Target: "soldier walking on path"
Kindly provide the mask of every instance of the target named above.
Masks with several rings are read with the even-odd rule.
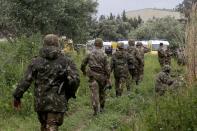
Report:
[[[129,45],[127,49],[128,55],[128,64],[129,72],[131,76],[133,81],[135,81],[136,85],[140,84],[139,83],[140,78],[139,77],[138,73],[139,67],[139,65],[142,65],[142,62],[139,51],[138,50],[135,46],[135,41],[131,39],[128,42]],[[130,83],[130,79],[128,76],[128,83]],[[130,87],[129,85],[128,87]],[[129,88],[128,90],[130,90]]]
[[[163,44],[164,43],[160,43],[160,45],[158,51],[158,60],[160,64],[161,67],[163,67],[165,63],[165,50]]]
[[[111,64],[111,73],[112,71],[114,72],[115,84],[116,95],[117,97],[122,95],[123,89],[126,83],[126,82],[128,75],[128,62],[127,53],[128,52],[124,51],[124,43],[118,43],[118,47],[117,45],[118,50],[112,55]]]
[[[83,61],[81,65],[81,70],[85,76],[86,74],[86,66],[88,65],[89,67],[87,71],[87,75],[89,78],[89,85],[91,92],[91,96],[92,104],[94,112],[94,115],[96,115],[104,109],[105,101],[106,93],[105,95],[106,85],[107,85],[110,78],[110,67],[109,63],[107,59],[107,56],[102,49],[103,45],[103,40],[99,38],[97,40],[96,38],[94,45],[95,45],[95,49],[88,54]]]
[[[164,65],[162,68],[162,70],[156,77],[155,85],[155,89],[156,93],[160,94],[158,95],[163,95],[167,89],[169,89],[170,86],[173,85],[174,80],[173,79],[170,75],[171,69],[172,68],[168,65]]]
[[[143,46],[142,42],[137,42],[136,46],[139,52],[142,63],[139,65],[139,68],[138,73],[140,74],[138,74],[140,78],[140,82],[141,81],[143,80],[144,70],[144,54],[150,52],[150,49],[146,47]]]
[[[58,40],[59,42],[57,35],[50,34],[46,36],[45,35],[43,47],[40,51],[40,55],[32,60],[30,65],[28,67],[24,77],[18,85],[14,93],[13,92],[14,100],[14,107],[18,109],[21,104],[21,99],[23,95],[28,89],[33,81],[35,82],[34,90],[35,110],[38,114],[38,118],[41,124],[41,131],[58,131],[58,127],[62,125],[64,117],[64,114],[67,109],[67,103],[70,97],[75,97],[75,93],[79,85],[79,77],[78,72],[76,66],[71,59],[61,54],[60,46]]]

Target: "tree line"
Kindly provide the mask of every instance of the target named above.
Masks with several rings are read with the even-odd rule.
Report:
[[[94,19],[92,22],[92,28],[91,35],[95,38],[99,37],[106,41],[114,41],[128,39],[128,35],[131,30],[133,30],[137,29],[139,25],[143,23],[142,19],[140,16],[137,18],[128,18],[126,15],[126,11],[123,11],[121,15],[118,14],[117,16],[113,15],[111,12],[109,16],[100,15],[99,19]]]
[[[17,38],[23,36],[29,37],[34,34],[39,33],[43,35],[50,33],[58,34],[60,36],[64,35],[69,38],[73,39],[74,43],[85,43],[87,40],[92,39],[99,37],[106,41],[111,41],[124,40],[129,38],[142,39],[149,39],[158,38],[167,39],[171,41],[175,41],[179,40],[179,42],[173,42],[176,43],[184,43],[184,25],[179,22],[173,18],[154,19],[144,23],[140,16],[136,18],[128,18],[125,11],[117,15],[113,15],[111,12],[109,16],[102,15],[98,18],[94,18],[97,11],[98,2],[93,0],[49,0],[45,1],[35,0],[0,0],[0,36],[2,35],[8,38],[13,37]],[[181,4],[176,7],[176,10],[183,11],[190,8],[190,3],[196,0],[184,0]]]

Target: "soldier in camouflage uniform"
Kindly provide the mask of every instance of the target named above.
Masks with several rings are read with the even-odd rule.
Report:
[[[177,61],[178,65],[185,65],[186,63],[186,58],[184,50],[184,48],[179,48],[177,51]]]
[[[94,45],[95,45],[95,49],[93,50],[86,56],[81,65],[81,70],[85,76],[86,74],[86,66],[88,65],[89,67],[87,71],[87,75],[89,78],[89,85],[91,92],[91,97],[94,113],[94,115],[96,115],[104,109],[105,101],[105,95],[106,97],[105,90],[107,89],[105,89],[107,82],[110,78],[110,67],[109,63],[107,59],[107,56],[102,49],[103,45],[103,43],[102,39],[98,38],[97,40],[96,38]]]
[[[165,65],[162,67],[162,71],[156,76],[155,90],[159,95],[163,95],[168,88],[172,85],[174,81],[171,76],[170,74],[171,68],[169,65]]]
[[[34,58],[31,63],[28,67],[23,79],[21,80],[13,94],[14,98],[14,106],[17,110],[20,106],[20,101],[24,94],[28,89],[33,81],[35,85],[34,88],[35,111],[37,112],[39,120],[41,124],[41,131],[58,131],[58,127],[62,125],[65,111],[67,110],[67,103],[70,97],[75,97],[75,93],[79,85],[79,77],[78,72],[76,66],[71,59],[61,54],[61,51],[59,47],[58,36],[51,34],[45,36],[44,41],[43,47],[40,51],[39,56]]]
[[[158,59],[161,67],[163,67],[165,63],[165,50],[163,44],[164,43],[160,43],[160,45],[158,51]]]
[[[172,53],[169,46],[168,46],[166,51],[165,52],[165,65],[171,65],[171,58],[173,54]]]
[[[144,54],[150,52],[150,49],[146,47],[143,46],[142,42],[137,42],[136,46],[139,52],[142,63],[139,65],[139,69],[138,73],[140,73],[138,75],[141,81],[143,80],[144,70]]]
[[[128,52],[124,51],[124,43],[118,43],[117,48],[119,49],[112,55],[111,64],[111,73],[112,71],[114,72],[115,84],[116,95],[117,97],[122,95],[123,89],[124,85],[125,86],[128,75],[128,64],[127,53]]]
[[[138,50],[135,46],[135,41],[131,39],[128,41],[128,43],[129,45],[127,49],[128,55],[128,62],[129,60],[128,64],[129,72],[132,78],[136,83],[137,86],[138,84],[140,79],[138,74],[139,66],[140,65],[142,65],[142,60],[140,56],[140,54]],[[129,79],[128,83],[130,81]],[[128,86],[129,88],[130,88],[130,86]],[[129,89],[127,89],[129,90],[131,89]]]

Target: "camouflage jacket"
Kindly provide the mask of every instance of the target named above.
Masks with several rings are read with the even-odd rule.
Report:
[[[156,77],[155,85],[156,91],[165,90],[166,90],[166,88],[173,84],[174,80],[173,79],[170,75],[171,74],[162,71],[162,72],[159,73]]]
[[[178,62],[177,60],[178,64],[184,64],[182,65],[186,64],[186,56],[184,50],[178,50],[177,53],[177,58]]]
[[[41,49],[40,51],[40,55],[32,60],[31,64],[29,65],[27,70],[25,73],[24,77],[18,85],[13,95],[16,99],[21,99],[25,91],[29,88],[32,82],[34,81],[34,89],[35,111],[40,112],[38,111],[57,112],[65,112],[66,110],[66,106],[68,99],[68,97],[72,97],[70,96],[66,96],[66,94],[75,94],[76,91],[79,85],[79,77],[78,72],[76,66],[70,58],[61,54],[59,50],[55,47],[51,46],[53,47],[46,47]],[[75,85],[74,89],[69,85]]]
[[[158,52],[158,58],[161,59],[165,57],[165,51],[163,47],[159,47]]]
[[[172,53],[170,50],[166,50],[165,53],[165,64],[166,64],[170,65],[171,61],[171,58],[173,54]]]
[[[137,48],[139,52],[142,63],[143,66],[144,64],[144,54],[150,52],[150,49],[145,47],[141,47]]]
[[[133,46],[128,46],[127,50],[128,54],[128,60],[129,60],[128,64],[129,68],[137,68],[139,65],[140,63],[141,65],[142,61],[140,55],[140,54],[137,48]]]
[[[90,52],[91,53],[87,55],[82,62],[81,66],[81,70],[82,72],[86,72],[86,66],[88,65],[87,75],[91,78],[92,78],[102,83],[106,81],[106,80],[110,78],[110,67],[109,63],[107,59],[107,56],[102,49],[94,49],[94,50]]]
[[[127,56],[127,52],[125,51],[117,51],[112,55],[111,64],[111,71],[114,71],[114,74],[115,78],[120,78],[122,77],[127,78],[128,74],[128,64],[129,60]]]

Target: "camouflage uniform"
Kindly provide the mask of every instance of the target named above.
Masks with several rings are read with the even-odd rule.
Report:
[[[126,82],[128,75],[128,64],[127,53],[128,52],[124,51],[124,43],[118,43],[118,50],[112,55],[111,64],[111,73],[113,70],[114,74],[115,82],[116,96],[121,96],[123,91],[123,87],[126,83]]]
[[[159,95],[163,95],[168,88],[172,85],[174,81],[170,75],[170,71],[171,69],[169,65],[164,65],[161,72],[156,76],[155,90]]]
[[[179,48],[177,52],[177,61],[178,65],[185,65],[186,63],[186,57],[184,51],[184,49],[183,48]]]
[[[158,50],[158,59],[161,67],[163,67],[165,63],[165,51],[163,45],[164,44],[160,44],[160,46]]]
[[[169,47],[167,47],[167,50],[165,52],[165,65],[171,65],[171,62],[172,52],[171,52]]]
[[[29,65],[24,77],[18,85],[13,95],[15,99],[19,101],[30,86],[34,80],[34,91],[35,111],[37,112],[39,120],[41,124],[41,131],[58,131],[58,126],[62,125],[63,121],[64,113],[67,109],[67,102],[70,97],[75,97],[75,93],[79,85],[79,77],[78,72],[76,66],[71,59],[67,57],[62,55],[58,44],[58,36],[50,34],[45,37],[43,47],[40,51],[40,55],[32,60],[30,65]]]
[[[150,52],[150,49],[147,48],[143,46],[144,45],[140,42],[139,41],[136,45],[137,48],[139,52],[142,63],[139,65],[138,75],[141,81],[142,79],[143,81],[144,69],[144,54]]]
[[[128,62],[129,60],[128,64],[129,72],[132,77],[132,78],[136,83],[137,85],[140,79],[138,74],[139,66],[140,65],[142,64],[142,60],[140,56],[139,50],[135,47],[135,41],[133,40],[129,40],[129,45],[127,49],[128,55]],[[130,82],[129,76],[128,78],[128,82]],[[127,87],[130,88],[130,86]],[[130,90],[129,88],[128,90]]]
[[[86,66],[88,65],[89,67],[87,71],[87,75],[89,78],[89,85],[91,92],[91,96],[92,104],[94,111],[94,115],[95,115],[101,111],[104,107],[105,101],[105,95],[106,97],[105,91],[105,87],[107,83],[107,79],[108,81],[110,77],[110,66],[108,61],[107,60],[107,56],[102,49],[101,50],[103,44],[102,39],[96,39],[95,43],[95,47],[97,47],[86,56],[81,65],[81,69],[84,74],[86,74]]]

